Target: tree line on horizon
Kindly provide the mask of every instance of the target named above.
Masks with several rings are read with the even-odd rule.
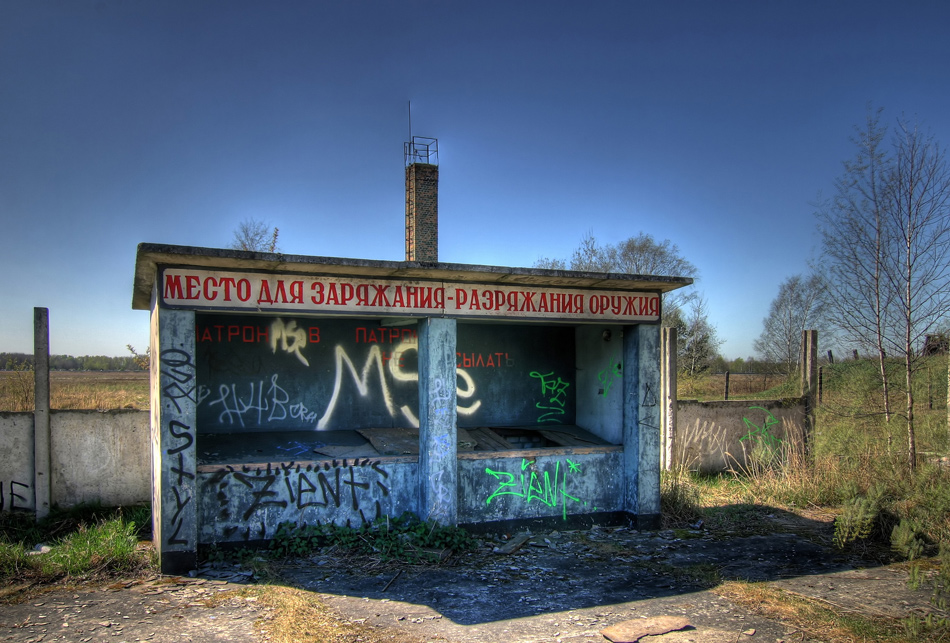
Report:
[[[134,355],[113,357],[107,356],[88,356],[50,355],[50,370],[59,371],[142,371],[147,369],[142,366],[141,360]],[[0,370],[10,371],[21,370],[32,370],[34,363],[34,356],[30,354],[14,352],[0,352]]]

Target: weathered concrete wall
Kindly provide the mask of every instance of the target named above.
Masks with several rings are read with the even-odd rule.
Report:
[[[616,448],[605,452],[578,454],[527,455],[520,457],[478,456],[466,454],[458,460],[459,496],[459,523],[474,523],[554,517],[565,519],[571,515],[623,511],[623,449]]]
[[[51,432],[51,498],[53,506],[65,508],[84,503],[100,503],[106,506],[117,506],[149,502],[150,498],[149,413],[145,411],[116,410],[104,412],[92,411],[52,411],[50,416]],[[0,509],[7,511],[17,509],[35,510],[33,440],[33,413],[0,413]]]
[[[0,412],[0,511],[8,511],[20,509],[35,510],[34,489],[33,412],[18,413],[8,412]]]
[[[802,399],[699,402],[692,400],[679,400],[678,405],[676,430],[673,436],[673,465],[683,465],[692,470],[713,473],[746,466],[754,450],[793,448],[801,444],[805,419],[805,405]]]
[[[246,542],[272,538],[280,523],[308,524],[331,523],[356,527],[384,516],[397,517],[408,511],[419,514],[419,467],[414,458],[393,457],[372,459],[341,459],[300,463],[288,462],[238,468],[231,466],[205,465],[198,470],[198,541],[202,544]]]
[[[149,442],[149,413],[144,411],[117,410],[104,412],[92,411],[52,411],[51,416],[51,497],[54,506],[68,507],[83,503],[98,502],[106,506],[119,506],[148,502],[150,496],[149,469],[150,465]]]
[[[623,365],[623,327],[618,325],[578,326],[575,332],[576,352],[576,410],[577,424],[612,444],[621,444],[623,419],[622,389]]]

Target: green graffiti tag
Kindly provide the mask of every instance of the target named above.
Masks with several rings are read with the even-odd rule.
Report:
[[[780,448],[782,444],[782,439],[771,433],[771,427],[779,423],[778,421],[770,411],[760,406],[751,406],[748,410],[760,410],[765,412],[767,416],[761,426],[757,425],[749,419],[744,417],[743,421],[749,432],[744,436],[740,438],[740,442],[748,440],[757,444],[761,444],[774,451]]]
[[[606,398],[615,380],[622,378],[622,361],[617,354],[608,366],[608,368],[603,370],[598,373],[598,379],[602,386],[601,395]]]
[[[540,379],[542,389],[542,393],[545,397],[545,401],[536,403],[536,407],[546,412],[538,417],[537,422],[549,422],[560,423],[561,418],[557,416],[565,416],[566,396],[566,391],[570,384],[559,377],[553,379],[554,371],[544,374],[532,370],[530,377]]]
[[[549,470],[540,475],[536,470],[531,470],[527,476],[526,471],[536,463],[522,458],[520,478],[516,481],[516,474],[486,468],[486,473],[498,480],[498,485],[494,492],[487,498],[486,504],[491,504],[492,500],[500,496],[508,495],[522,498],[527,504],[536,501],[553,508],[561,504],[563,520],[567,518],[567,501],[587,504],[565,490],[569,474],[579,474],[581,470],[578,464],[568,459],[566,468],[561,476],[561,462],[555,463],[553,482]]]

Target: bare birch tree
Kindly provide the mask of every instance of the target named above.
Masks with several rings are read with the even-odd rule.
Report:
[[[889,335],[893,336],[891,299],[893,294],[886,286],[884,264],[890,240],[884,213],[887,160],[883,147],[886,129],[880,125],[881,110],[869,113],[864,128],[857,128],[852,141],[857,149],[855,158],[844,163],[844,173],[835,181],[836,195],[819,212],[819,228],[822,239],[822,257],[818,272],[824,277],[829,299],[829,319],[847,343],[861,350],[873,350],[877,357],[882,387],[883,414],[889,423],[891,416],[890,395],[886,356]]]
[[[913,379],[920,355],[919,345],[925,336],[946,319],[950,305],[950,175],[943,151],[931,136],[900,120],[890,154],[882,148],[886,132],[880,125],[880,110],[870,115],[855,141],[859,150],[854,160],[845,164],[845,172],[836,184],[837,192],[829,207],[820,213],[824,272],[830,294],[836,325],[853,343],[878,350],[885,418],[891,418],[887,356],[902,357],[906,405],[908,467],[916,467]]]
[[[931,136],[902,121],[899,125],[887,190],[889,222],[895,233],[887,274],[889,286],[895,293],[902,333],[900,349],[903,354],[905,371],[908,464],[912,469],[916,464],[913,379],[921,353],[917,348],[947,315],[950,304],[950,175],[943,151]]]
[[[229,248],[237,250],[274,253],[280,251],[277,242],[279,231],[277,227],[271,228],[265,223],[256,219],[247,218],[243,220],[234,231],[232,241]]]
[[[802,333],[806,330],[819,330],[819,338],[827,338],[830,334],[827,330],[826,316],[827,302],[823,280],[816,275],[803,276],[799,274],[788,278],[780,285],[778,294],[770,305],[769,314],[763,321],[763,332],[754,343],[755,350],[765,361],[782,365],[786,374],[792,373],[800,358]]]

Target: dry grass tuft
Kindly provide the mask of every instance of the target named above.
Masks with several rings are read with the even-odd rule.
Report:
[[[272,585],[250,588],[246,591],[257,598],[265,613],[258,624],[262,633],[275,643],[351,643],[356,640],[365,643],[419,643],[420,639],[405,634],[395,629],[373,626],[351,620],[335,613],[322,603],[317,594],[289,587]]]

